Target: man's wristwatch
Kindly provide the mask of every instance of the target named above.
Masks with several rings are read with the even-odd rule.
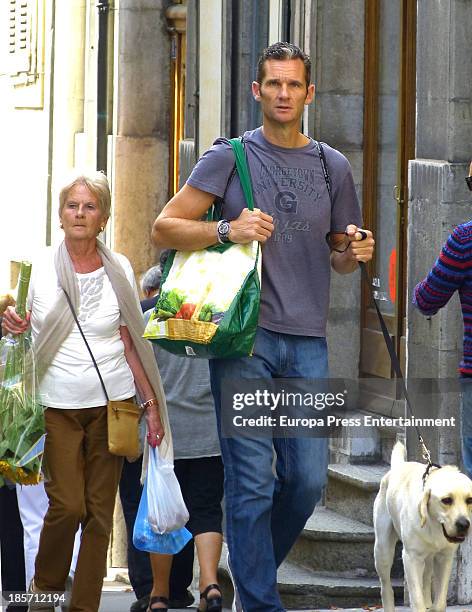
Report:
[[[222,244],[230,242],[229,236],[231,229],[230,222],[225,219],[221,219],[217,224],[217,236],[218,242]]]

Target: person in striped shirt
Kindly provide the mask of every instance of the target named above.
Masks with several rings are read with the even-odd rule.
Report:
[[[462,385],[462,449],[464,469],[468,476],[472,478],[472,220],[456,227],[450,235],[442,248],[437,260],[426,278],[416,285],[414,292],[413,303],[421,313],[428,316],[436,314],[441,307],[445,306],[454,293],[458,292],[461,305],[464,326],[463,347],[463,358],[460,363],[459,369]],[[469,170],[469,175],[466,179],[468,187],[472,192],[472,161]]]

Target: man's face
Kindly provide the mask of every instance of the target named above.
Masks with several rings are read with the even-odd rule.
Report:
[[[267,60],[264,64],[264,76],[261,84],[255,81],[252,85],[253,94],[256,101],[260,102],[264,119],[280,124],[299,124],[305,105],[312,102],[314,94],[314,84],[307,85],[305,78],[305,68],[301,59],[290,59],[288,60]]]

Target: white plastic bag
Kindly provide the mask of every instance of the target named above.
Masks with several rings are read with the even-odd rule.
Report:
[[[148,504],[148,521],[153,531],[160,534],[167,533],[181,528],[188,522],[189,514],[183,499],[179,483],[175,475],[173,464],[165,461],[161,456],[158,448],[149,448],[149,459],[146,483]]]

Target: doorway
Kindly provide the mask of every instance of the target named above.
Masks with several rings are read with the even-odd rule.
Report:
[[[363,183],[364,225],[375,232],[376,248],[374,259],[369,265],[369,271],[377,301],[404,369],[405,357],[406,269],[406,253],[408,186],[408,160],[415,158],[416,50],[416,0],[401,0],[395,3],[388,0],[366,0],[364,143],[364,170]],[[362,296],[362,324],[360,373],[361,377],[394,378],[389,356],[376,314],[371,302],[369,287],[364,286]]]

